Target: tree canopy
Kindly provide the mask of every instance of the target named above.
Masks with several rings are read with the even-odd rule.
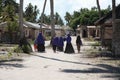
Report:
[[[60,26],[64,25],[63,21],[59,14],[56,12],[54,15],[55,25],[62,25]],[[46,24],[50,25],[51,24],[50,15],[48,15],[44,14],[43,17],[43,23]],[[41,17],[40,15],[39,22],[41,22],[40,19],[41,21]]]
[[[39,9],[38,11],[36,4],[34,7],[31,3],[29,3],[25,10],[24,15],[25,20],[28,21],[32,22],[36,22],[37,17],[39,13]]]
[[[94,22],[99,19],[99,15],[98,10],[96,7],[92,7],[90,10],[87,8],[83,8],[78,11],[74,11],[73,14],[71,14],[68,12],[67,11],[65,16],[66,17],[64,17],[67,23],[66,25],[70,26],[71,28],[76,29],[77,27],[77,25],[94,25]],[[102,16],[106,14],[111,10],[110,6],[107,7],[109,8],[101,10],[101,14]]]

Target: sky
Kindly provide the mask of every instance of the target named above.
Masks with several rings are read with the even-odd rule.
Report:
[[[96,0],[54,0],[54,13],[57,12],[58,12],[61,17],[62,17],[63,21],[65,21],[64,18],[64,17],[67,11],[68,12],[72,14],[73,14],[73,11],[78,11],[82,8],[86,8],[90,9],[95,6],[96,7],[97,7],[96,2]],[[34,7],[34,5],[38,5],[37,6],[40,11],[41,14],[43,8],[44,2],[46,0],[24,0],[24,4],[23,5],[25,11],[25,9],[28,5],[30,2]],[[109,6],[108,5],[112,6],[112,0],[99,0],[100,2],[101,9],[105,9]],[[45,10],[45,14],[50,15],[50,0],[47,0],[47,2]],[[120,4],[120,0],[116,0],[116,5]],[[16,0],[17,3],[19,3],[19,0]]]

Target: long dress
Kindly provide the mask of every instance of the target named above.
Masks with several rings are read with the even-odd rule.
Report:
[[[43,36],[42,37],[42,33],[39,33],[38,37],[37,38],[37,44],[38,52],[44,52],[45,50],[45,45],[44,47],[45,41],[45,40]]]
[[[54,52],[56,52],[57,47],[58,43],[58,37],[54,37],[52,40],[52,47]]]
[[[64,41],[62,37],[61,37],[59,38],[58,39],[57,50],[59,51],[63,51]]]
[[[80,36],[78,34],[76,41],[76,43],[78,52],[79,54],[80,50],[82,43]]]
[[[66,39],[67,43],[66,44],[65,52],[63,53],[74,53],[75,52],[71,42],[71,38],[69,34]]]

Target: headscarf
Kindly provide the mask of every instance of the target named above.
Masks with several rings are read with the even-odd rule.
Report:
[[[67,36],[66,42],[67,40],[67,43],[71,43],[71,38],[69,33]]]
[[[64,41],[62,37],[61,37],[59,38],[58,39],[58,46],[63,47],[64,45]]]
[[[58,37],[54,37],[52,40],[52,45],[58,45]]]
[[[39,33],[38,37],[37,38],[37,44],[45,44],[43,35],[41,34],[43,33]]]

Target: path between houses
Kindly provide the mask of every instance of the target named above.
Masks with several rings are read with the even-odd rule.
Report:
[[[112,65],[110,61],[109,63],[109,59],[103,60],[105,58],[84,58],[82,55],[86,53],[74,54],[65,54],[62,52],[52,53],[54,52],[50,49],[52,48],[47,48],[46,51],[46,53],[38,53],[36,52],[32,54],[28,57],[24,57],[20,59],[16,59],[6,62],[0,62],[0,80],[119,80],[120,76],[120,68],[117,66],[113,64]],[[73,43],[74,48],[77,53],[74,42]],[[84,45],[82,49],[84,50]]]

